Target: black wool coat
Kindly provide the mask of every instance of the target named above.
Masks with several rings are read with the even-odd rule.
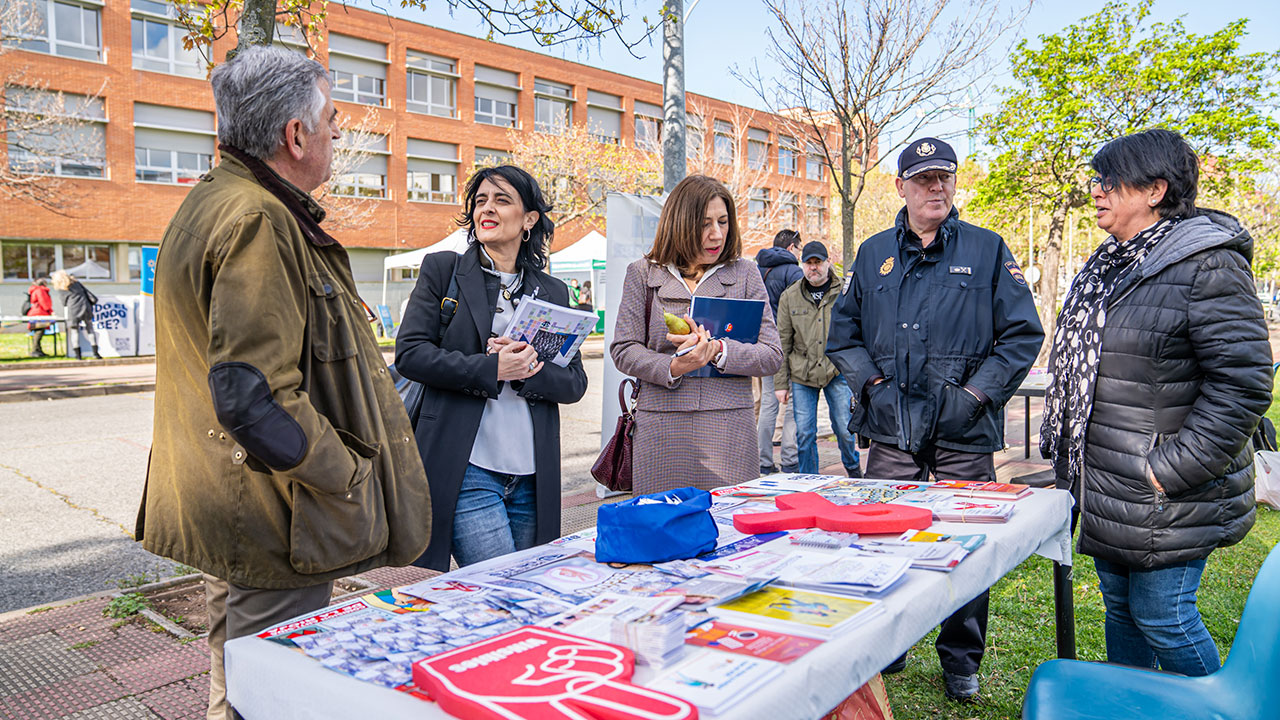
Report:
[[[424,396],[414,432],[428,478],[432,503],[432,536],[427,550],[415,564],[442,571],[449,568],[454,511],[462,482],[487,399],[498,396],[502,385],[497,379],[498,354],[485,355],[499,286],[496,278],[482,271],[479,262],[479,246],[473,243],[456,263],[459,289],[458,310],[440,338],[441,300],[448,290],[455,253],[429,253],[424,259],[416,286],[411,294],[396,341],[396,368],[403,376],[424,384]],[[546,362],[538,374],[513,386],[528,403],[534,431],[536,475],[536,542],[543,543],[560,536],[560,427],[558,405],[577,402],[585,393],[587,381],[579,352],[566,368]],[[567,307],[569,294],[565,283],[544,272],[526,269],[524,283],[517,297],[527,294]]]
[[[1132,567],[1148,569],[1207,557],[1213,549],[1240,541],[1255,522],[1253,457],[1248,440],[1271,402],[1272,360],[1267,329],[1251,272],[1252,239],[1234,218],[1211,210],[1179,223],[1112,293],[1103,330],[1094,402],[1089,421],[1081,482],[1074,489],[1080,510],[1079,552]],[[1058,487],[1066,487],[1065,453],[1059,453]],[[1160,493],[1147,477],[1148,467],[1165,491]]]

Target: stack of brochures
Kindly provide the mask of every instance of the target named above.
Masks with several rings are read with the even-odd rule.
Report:
[[[836,637],[864,624],[881,613],[883,609],[878,600],[768,585],[755,592],[708,609],[709,614],[733,623],[826,640]]]
[[[1031,486],[1024,484],[955,480],[940,480],[929,487],[933,490],[950,492],[959,497],[969,497],[1005,500],[1016,500],[1031,494]]]
[[[616,615],[613,620],[610,640],[613,644],[627,647],[633,651],[637,662],[657,668],[663,668],[680,659],[684,646],[684,638],[686,627],[686,612],[674,611],[657,614],[638,608],[631,608]]]
[[[949,502],[936,504],[931,507],[935,519],[944,522],[973,523],[1003,523],[1008,521],[1014,510],[1014,504],[1007,502],[982,500],[977,498],[958,498]]]
[[[959,543],[949,542],[919,543],[896,540],[890,541],[862,541],[854,545],[855,549],[868,553],[907,559],[912,568],[950,572],[967,556],[968,552]]]
[[[704,715],[715,716],[725,713],[743,699],[759,689],[782,671],[782,666],[775,662],[720,653],[707,653],[696,656],[646,685],[651,689],[677,696],[694,703]]]

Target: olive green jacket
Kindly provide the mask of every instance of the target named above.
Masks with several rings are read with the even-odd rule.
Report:
[[[146,549],[243,586],[274,589],[304,587],[379,566],[408,564],[423,552],[430,536],[430,504],[427,481],[406,412],[375,340],[353,280],[346,251],[331,238],[309,241],[285,204],[262,185],[246,165],[224,151],[222,161],[191,190],[163,234],[155,270],[156,376],[153,443],[136,535]],[[307,212],[318,221],[324,213],[310,197],[289,184]]]
[[[825,354],[833,306],[839,298],[843,281],[833,267],[830,272],[832,279],[829,289],[819,304],[815,305],[804,293],[805,280],[801,278],[785,289],[779,299],[777,323],[784,359],[782,367],[775,375],[775,389],[780,390],[788,389],[793,381],[809,387],[823,388],[840,373]]]

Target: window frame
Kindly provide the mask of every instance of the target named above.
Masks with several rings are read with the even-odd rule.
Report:
[[[4,262],[4,267],[0,271],[0,282],[29,282],[34,279],[32,271],[32,247],[52,248],[52,265],[48,274],[41,274],[36,277],[45,277],[54,271],[68,269],[63,250],[67,248],[79,248],[86,259],[91,258],[91,249],[96,248],[106,250],[107,272],[106,276],[82,277],[77,279],[102,282],[112,282],[115,278],[115,254],[112,249],[112,244],[104,243],[72,242],[68,243],[12,240],[2,240],[0,244],[0,263],[2,263],[6,251],[15,246],[24,246],[26,276],[18,275],[10,276],[8,264]]]
[[[734,166],[737,160],[736,149],[733,133],[733,125],[727,121],[715,120],[713,126],[713,162],[722,165]],[[722,149],[727,149],[727,159],[723,159]],[[722,145],[721,139],[725,141]]]
[[[574,89],[571,85],[535,78],[534,83],[534,131],[552,134],[563,134],[573,123]],[[553,110],[557,105],[564,112],[557,114],[563,117],[563,126],[554,119],[558,116],[549,114],[547,121],[542,119],[545,110]]]
[[[409,49],[406,53],[406,110],[410,112],[454,119],[458,117],[457,93],[460,76],[457,72],[457,61],[447,58]],[[413,94],[415,74],[427,78],[428,99],[424,101],[414,99]],[[448,103],[444,104],[435,101],[434,85],[431,81],[436,79],[445,80],[448,84]],[[429,64],[444,63],[449,65],[449,71],[433,67],[420,67],[409,64],[414,59],[424,61]],[[441,108],[446,112],[438,112]]]
[[[87,0],[83,1],[67,0],[35,0],[43,6],[43,35],[18,35],[14,48],[47,55],[90,62],[105,63],[102,21],[103,7],[102,3]],[[83,18],[85,13],[93,13],[96,21],[96,46],[58,39],[58,28],[56,4],[75,8],[80,11],[80,31],[84,34]],[[61,46],[93,52],[93,57],[88,57],[78,54],[70,54],[56,51]],[[43,43],[44,49],[31,45]]]
[[[64,112],[58,116],[83,121],[86,127],[94,128],[101,136],[101,144],[102,154],[97,163],[75,162],[75,158],[65,158],[59,155],[41,156],[13,145],[7,148],[7,163],[10,169],[26,175],[34,175],[80,179],[96,179],[109,180],[109,167],[106,150],[106,132],[107,118],[104,98],[75,93],[49,90],[31,87],[10,85],[8,89],[16,88],[34,93],[48,95],[62,94],[64,110],[75,99],[79,99],[86,105],[93,105],[92,101],[97,101],[100,115],[87,114],[83,112]],[[30,155],[33,159],[52,161],[52,170],[47,172],[15,168],[15,159]],[[39,114],[41,110],[21,107],[13,104],[14,94],[6,91],[4,100],[6,111],[12,113],[28,113]],[[68,164],[99,168],[100,173],[96,175],[80,174],[66,172],[64,166]]]
[[[183,77],[202,78],[204,69],[199,54],[194,52],[191,64],[179,62],[178,57],[179,51],[186,52],[182,45],[183,30],[177,25],[174,6],[166,3],[167,14],[162,15],[147,9],[130,7],[131,58],[133,69],[142,71],[173,75]],[[146,53],[146,22],[165,26],[166,32],[165,43],[168,55],[163,58],[151,56]],[[138,35],[135,29],[135,23],[143,23],[143,35],[142,52],[136,47]],[[142,66],[139,62],[165,63],[168,69],[162,70]],[[178,71],[183,67],[187,72]]]

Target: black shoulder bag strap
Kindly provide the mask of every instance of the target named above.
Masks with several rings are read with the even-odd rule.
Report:
[[[456,254],[452,268],[448,288],[441,301],[438,338],[437,343],[441,341],[446,330],[456,313],[458,305],[459,286],[457,276],[457,269],[461,256]]]

